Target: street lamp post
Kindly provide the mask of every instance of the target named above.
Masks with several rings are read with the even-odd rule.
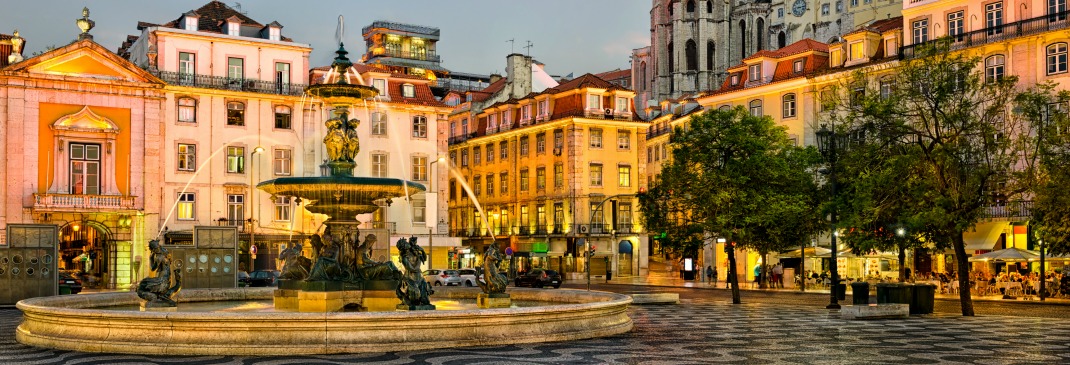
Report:
[[[829,164],[827,173],[829,177],[832,200],[837,197],[837,185],[835,172],[837,159],[837,141],[838,137],[836,131],[828,129],[824,123],[816,133],[818,148],[823,156]],[[841,307],[837,301],[837,291],[839,282],[837,256],[838,247],[836,242],[837,222],[837,210],[834,202],[830,218],[831,234],[830,233],[831,247],[830,257],[831,259],[830,271],[831,275],[830,296],[830,303],[825,307],[828,309],[840,309]]]
[[[429,185],[428,190],[435,193],[435,202],[434,206],[436,210],[436,216],[437,218],[438,202],[437,192],[434,189],[434,182],[436,175],[431,173],[432,172],[432,168],[435,163],[444,162],[446,157],[440,156],[435,160],[428,162],[427,176],[429,179]],[[434,226],[428,226],[429,231],[428,236],[428,270],[433,269],[433,244]],[[426,220],[426,211],[425,212],[425,222]],[[424,209],[426,210],[426,204]]]

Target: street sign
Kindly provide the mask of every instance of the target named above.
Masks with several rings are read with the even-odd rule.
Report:
[[[511,247],[507,247],[505,250],[505,254],[508,256],[512,256],[513,254],[514,253],[512,248]]]
[[[442,234],[448,232],[448,224],[444,222],[439,222],[436,227],[437,229],[436,233],[438,234]]]
[[[250,254],[252,255],[256,255],[257,253],[257,246],[255,245],[251,245],[249,251]]]

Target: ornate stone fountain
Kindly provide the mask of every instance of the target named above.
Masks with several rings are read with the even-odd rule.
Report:
[[[378,241],[374,234],[367,235],[361,243],[357,215],[371,213],[398,197],[406,197],[426,190],[423,185],[401,179],[353,176],[355,158],[359,152],[358,128],[360,121],[349,116],[349,107],[358,101],[376,96],[380,92],[373,87],[348,83],[346,74],[352,65],[341,43],[325,83],[309,86],[305,93],[324,101],[332,109],[334,116],[325,122],[327,130],[323,140],[328,158],[322,166],[329,175],[316,177],[284,177],[262,182],[256,187],[274,196],[290,196],[303,203],[306,210],[330,216],[323,233],[312,240],[317,259],[309,263],[296,264],[302,256],[292,252],[286,255],[286,276],[280,280],[274,301],[276,309],[306,312],[335,312],[348,305],[358,305],[364,310],[409,309],[434,309],[427,298],[432,292],[419,273],[421,248],[408,249],[410,244],[398,245],[407,269],[403,274],[391,261],[377,262],[371,253]],[[409,263],[416,265],[416,275],[410,273]],[[383,244],[380,250],[389,248]]]

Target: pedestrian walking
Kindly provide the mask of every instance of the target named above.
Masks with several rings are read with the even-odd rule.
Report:
[[[716,284],[715,283],[713,279],[713,275],[714,275],[712,267],[708,265],[705,271],[706,278],[708,282]]]

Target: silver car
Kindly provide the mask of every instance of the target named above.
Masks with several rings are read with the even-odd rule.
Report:
[[[448,276],[442,273],[444,270],[431,269],[433,270],[424,270],[423,274],[425,281],[430,284],[436,286],[440,286],[444,285],[445,281]]]
[[[464,286],[469,287],[477,286],[478,274],[477,270],[471,268],[467,268],[458,270],[459,276],[462,280],[460,285]]]

